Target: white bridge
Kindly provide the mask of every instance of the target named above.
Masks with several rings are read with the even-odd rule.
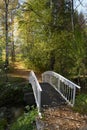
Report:
[[[63,100],[71,106],[74,106],[75,102],[76,89],[80,89],[80,86],[77,85],[69,80],[58,74],[52,71],[47,71],[42,74],[42,83],[40,84],[37,79],[34,72],[32,70],[29,75],[29,83],[31,83],[35,99],[39,114],[41,115],[41,108],[43,104],[46,105],[47,105],[46,102],[47,104],[46,99],[47,101],[49,97],[52,96],[52,98],[49,99],[53,100],[53,96],[53,95],[49,93],[51,93],[49,87],[50,89],[50,85],[51,87],[51,91],[56,91],[56,94],[54,94],[56,102],[59,101],[59,97],[57,97],[58,94],[61,98],[62,97]],[[54,89],[52,89],[53,86]]]

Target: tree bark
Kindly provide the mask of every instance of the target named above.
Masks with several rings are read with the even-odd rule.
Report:
[[[5,29],[6,33],[5,31],[6,41],[6,52],[5,63],[8,67],[9,63],[9,53],[8,40],[8,10],[9,0],[5,0]]]
[[[12,42],[11,49],[11,59],[13,63],[15,60],[15,52],[14,41],[13,30],[13,26],[12,29],[12,37],[11,44]],[[12,15],[13,15],[11,11],[11,25],[13,24],[13,16]]]
[[[71,18],[72,30],[74,34],[74,4],[73,0],[72,0],[71,5]]]

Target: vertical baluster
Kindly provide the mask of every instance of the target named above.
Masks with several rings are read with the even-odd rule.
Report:
[[[75,89],[71,88],[71,106],[73,102],[73,90]]]
[[[67,101],[68,99],[69,94],[68,96],[69,93],[68,92],[69,87],[67,84]]]
[[[50,83],[50,75],[48,73],[47,78],[47,82]]]
[[[62,86],[63,84],[61,80],[61,82],[61,93],[62,91]]]
[[[55,87],[56,89],[56,77],[54,75],[54,83],[53,84]]]
[[[72,102],[72,88],[70,88],[70,100],[68,101]]]
[[[66,84],[66,100],[67,98],[67,88],[68,86]]]
[[[60,92],[60,79],[58,77],[58,89]]]
[[[55,76],[56,81],[55,82],[56,90],[58,85],[57,82],[57,78]]]
[[[60,79],[60,90],[62,94],[62,81]]]
[[[68,86],[68,101],[70,101],[70,86]]]
[[[64,82],[62,82],[62,93],[64,96]]]
[[[68,85],[66,85],[66,100],[67,98],[67,89]]]
[[[65,98],[65,84],[63,82],[63,94]]]
[[[70,94],[69,96],[70,92],[69,94],[70,87],[68,85],[68,95],[67,99],[69,102],[69,98]]]
[[[44,78],[45,80],[46,83],[46,74]]]
[[[64,95],[66,98],[66,84],[64,84]]]

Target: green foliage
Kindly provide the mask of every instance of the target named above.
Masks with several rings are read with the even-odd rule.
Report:
[[[23,80],[22,78],[17,78],[11,79],[13,78],[9,79],[12,81],[10,82],[6,82],[6,84],[2,82],[0,84],[0,94],[1,92],[0,97],[0,106],[7,105],[8,105],[23,104],[24,100],[23,102],[24,92],[23,93],[24,89],[29,90],[31,89],[31,88],[30,84],[22,83],[24,84],[20,83],[24,81]]]
[[[81,94],[76,97],[76,98],[74,110],[84,114],[87,114],[87,94]]]
[[[16,105],[17,106],[24,105],[24,101],[23,96],[24,98],[24,92],[29,91],[27,92],[31,92],[32,90],[31,85],[29,83],[23,82],[23,79],[21,78],[11,78],[9,77],[10,82],[2,83],[0,85],[0,104],[1,108],[3,106],[7,106],[11,107]],[[26,113],[21,117],[11,126],[11,130],[28,130],[26,129],[34,130],[35,125],[33,121],[34,121],[37,114],[37,112],[38,111],[34,110],[33,106],[31,109],[33,110],[31,111],[29,107],[25,108],[28,109],[26,110],[30,112]],[[4,130],[6,128],[8,124],[7,119],[5,119],[7,117],[3,117],[4,119],[0,119],[0,130]],[[13,117],[12,120],[14,120]],[[16,118],[15,119],[16,121]]]
[[[87,57],[86,36],[87,38],[85,31],[85,25],[83,26],[80,25],[82,18],[84,21],[84,18],[82,14],[78,14],[78,12],[74,10],[74,33],[72,29],[71,12],[71,2],[66,0],[67,1],[61,0],[57,1],[57,0],[51,2],[48,0],[40,1],[42,0],[27,0],[27,2],[22,6],[25,10],[23,14],[22,13],[21,18],[19,21],[19,26],[21,34],[20,37],[24,43],[21,46],[22,53],[22,57],[26,62],[27,66],[33,69],[33,66],[39,69],[40,71],[51,70],[55,71],[69,78],[74,76],[77,75],[85,75],[85,74],[87,67],[86,59]]]
[[[28,55],[29,60],[28,58],[27,61],[27,65],[29,65],[31,61],[34,65],[35,66],[38,68],[40,69],[38,70],[42,70],[41,71],[49,69],[49,63],[50,53],[49,55],[50,51],[49,53],[49,48],[45,47],[48,46],[44,43],[38,43],[34,44],[34,45],[32,49]],[[28,53],[24,54],[27,55],[27,54]]]
[[[53,37],[54,47],[53,45],[54,49],[54,53],[53,51],[55,59],[54,68],[55,71],[67,77],[68,75],[69,77],[72,73],[72,68],[74,64],[73,54],[72,51],[73,53],[72,37],[72,33],[68,33],[67,31],[62,31],[58,34],[59,33],[55,33],[55,35]]]
[[[2,47],[0,45],[0,63],[2,60]]]
[[[16,88],[18,87],[14,88],[11,87],[7,88],[7,87],[3,89],[5,89],[0,96],[0,103],[1,107],[3,105],[7,105],[10,104],[8,105],[15,104],[23,102],[23,92],[21,88]]]
[[[0,119],[0,130],[4,130],[7,124],[7,123],[6,119]]]
[[[37,110],[34,109],[28,112],[29,113],[24,113],[24,115],[19,118],[15,123],[13,123],[10,129],[11,130],[35,130],[35,123],[34,122],[37,115]]]

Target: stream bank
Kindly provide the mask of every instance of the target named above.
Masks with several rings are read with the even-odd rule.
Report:
[[[1,91],[0,100],[0,130],[10,130],[10,125],[16,121],[17,119],[25,113],[29,113],[28,112],[33,109],[32,108],[33,105],[35,109],[36,106],[33,93],[31,85],[26,81],[24,82],[22,82],[15,85],[11,83],[6,83],[8,84],[4,85],[0,91]],[[29,107],[30,110],[28,110],[27,111],[26,106],[30,106]]]

